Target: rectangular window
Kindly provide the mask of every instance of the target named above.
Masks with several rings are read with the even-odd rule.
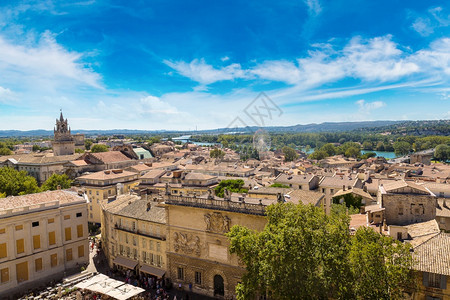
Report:
[[[25,253],[24,252],[24,239],[18,239],[17,241],[16,239],[16,244],[17,254]]]
[[[398,207],[398,215],[403,215],[403,207]]]
[[[15,226],[15,229],[16,231],[23,230],[23,225],[19,225]]]
[[[142,247],[145,248],[146,248],[146,239],[143,238],[142,241]]]
[[[40,235],[34,235],[33,238],[33,249],[39,249],[40,247]]]
[[[53,232],[49,232],[49,245],[55,245],[56,243],[56,238],[55,231],[51,231]]]
[[[150,250],[153,250],[153,245],[154,243],[151,239],[149,243]]]
[[[119,245],[119,251],[122,256],[124,251],[123,249],[123,245]]]
[[[147,253],[144,251],[142,251],[142,259],[145,263],[147,260]]]
[[[441,274],[429,273],[429,279],[428,281],[429,287],[440,288],[441,280]]]
[[[66,220],[70,219],[70,215],[65,215],[64,218],[64,220]]]
[[[16,278],[18,283],[20,283],[28,280],[28,263],[27,261],[22,263],[16,264]]]
[[[54,223],[54,218],[49,218],[48,220],[48,224]]]
[[[126,247],[126,251],[128,258],[130,255],[130,247]]]
[[[161,243],[157,242],[156,245],[156,251],[159,252],[160,252],[160,249]]]
[[[65,227],[65,241],[70,241],[71,239],[71,227],[67,227],[66,229]]]
[[[7,245],[6,243],[2,243],[1,245],[0,243],[0,259],[3,258],[7,257]]]
[[[72,249],[70,248],[71,249],[66,249],[66,261],[71,261],[73,258],[72,253]]]
[[[41,271],[42,269],[42,258],[37,258],[39,259],[35,259],[35,272]]]
[[[161,266],[162,264],[162,259],[161,255],[156,255],[156,264],[157,266]]]
[[[177,279],[179,280],[183,280],[184,278],[184,268],[178,267],[177,270]]]
[[[133,236],[133,245],[136,246],[137,242],[137,240],[135,236]]]
[[[78,245],[78,257],[81,258],[79,257],[84,257],[84,245],[80,245],[79,247]]]
[[[76,217],[79,218],[77,217],[82,217],[82,213],[80,212],[78,213],[76,213]]]
[[[77,226],[77,237],[79,238],[83,237],[83,226],[84,225],[80,224],[78,225]]]
[[[9,281],[9,270],[8,268],[4,268],[0,270],[1,283],[4,283]]]
[[[39,225],[39,221],[34,221],[36,222],[32,222],[32,227],[38,227]]]
[[[203,284],[202,283],[202,278],[201,274],[202,276],[201,272],[197,272],[196,270],[195,275],[195,283],[199,285]]]
[[[51,262],[51,266],[52,268],[57,266],[58,262],[57,258],[57,254],[55,253],[56,254],[52,254],[50,257]]]

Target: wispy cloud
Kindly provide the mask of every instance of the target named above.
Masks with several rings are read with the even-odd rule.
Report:
[[[426,37],[434,33],[437,28],[445,27],[450,26],[450,15],[444,13],[444,8],[437,6],[439,7],[433,7],[429,8],[425,14],[420,15],[415,18],[411,26],[411,28],[417,32],[420,36]]]
[[[319,0],[304,0],[304,2],[307,6],[309,15],[315,16],[319,15],[322,10],[321,4],[320,4]]]
[[[368,102],[362,99],[357,101],[356,100],[357,107],[358,105],[359,111],[360,113],[369,114],[374,110],[381,108],[387,105],[386,104],[385,102],[379,101]]]
[[[395,80],[421,71],[422,61],[419,56],[430,60],[439,50],[433,50],[434,54],[424,51],[421,55],[404,52],[399,45],[392,40],[392,36],[387,36],[364,39],[360,37],[353,37],[343,48],[337,49],[331,44],[323,45],[319,48],[313,48],[307,57],[299,58],[295,61],[283,60],[268,60],[247,69],[242,69],[239,64],[231,64],[225,67],[216,68],[206,63],[204,59],[194,60],[191,63],[164,61],[168,66],[174,69],[180,74],[189,78],[201,84],[206,85],[219,81],[237,79],[235,78],[252,79],[258,78],[264,80],[279,81],[294,85],[301,85],[308,88],[332,82],[346,78],[356,78],[364,81],[379,82],[386,82]],[[432,47],[439,49],[446,46],[445,39]]]
[[[192,80],[204,85],[207,85],[219,81],[228,80],[232,80],[238,78],[243,78],[247,77],[246,72],[242,70],[240,64],[231,64],[225,67],[216,68],[206,63],[204,59],[195,59],[189,63],[181,61],[177,61],[175,62],[167,60],[164,60],[164,63],[175,70],[180,74],[191,79]]]
[[[95,72],[82,62],[83,54],[75,52],[69,51],[56,42],[55,37],[52,33],[46,31],[38,37],[35,42],[21,43],[12,41],[0,36],[0,70],[2,74],[2,78],[0,82],[6,85],[30,85],[38,87],[59,87],[78,86],[82,85],[97,88],[101,88],[101,76]]]

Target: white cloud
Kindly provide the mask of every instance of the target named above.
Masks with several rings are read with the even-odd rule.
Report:
[[[304,0],[304,2],[307,6],[308,7],[308,11],[309,15],[316,16],[322,11],[322,8],[320,3],[319,0]]]
[[[308,57],[297,59],[298,65],[288,61],[283,60],[277,61],[267,61],[254,67],[251,72],[261,78],[276,81],[280,81],[292,84],[303,85],[307,87],[317,86],[326,83],[333,82],[348,77],[352,77],[369,81],[378,81],[383,82],[397,79],[418,72],[419,68],[417,64],[408,60],[408,56],[398,48],[397,44],[392,41],[390,36],[385,36],[365,40],[359,37],[355,37],[341,50],[337,51],[333,49],[332,45],[321,45],[321,49],[314,51],[310,51]]]
[[[359,112],[365,114],[370,114],[372,111],[383,107],[387,105],[384,102],[380,101],[366,102],[366,101],[362,99],[357,101],[356,102],[356,103],[359,108]]]
[[[176,107],[173,106],[168,103],[163,101],[157,97],[153,96],[148,96],[139,100],[142,113],[143,114],[170,114],[170,115],[179,113]]]
[[[450,15],[444,13],[442,7],[432,7],[428,9],[427,13],[421,15],[415,18],[415,19],[411,26],[416,32],[425,37],[430,35],[435,32],[435,29],[443,27],[446,27],[450,25]]]
[[[182,61],[174,62],[168,60],[164,60],[164,63],[175,70],[180,74],[191,79],[192,80],[204,85],[207,85],[218,81],[229,80],[233,80],[237,78],[247,78],[246,73],[244,72],[239,64],[231,64],[225,67],[217,69],[210,65],[206,64],[205,59],[195,59],[189,63],[187,63]]]
[[[229,60],[230,58],[227,56],[225,56],[221,58],[221,62],[222,60],[224,62]]]
[[[39,38],[36,44],[25,43],[21,44],[15,43],[0,36],[0,68],[3,78],[9,78],[11,82],[20,82],[23,84],[25,80],[31,83],[35,80],[40,81],[40,86],[44,80],[48,84],[53,86],[52,81],[60,82],[64,80],[64,84],[77,85],[85,85],[97,88],[101,87],[100,80],[100,75],[94,72],[81,61],[83,54],[75,52],[70,52],[56,42],[54,35],[46,30]]]
[[[0,103],[6,103],[13,99],[13,93],[10,89],[6,88],[0,86]]]
[[[275,81],[280,81],[292,84],[295,84],[299,82],[304,78],[301,72],[298,67],[293,63],[288,61],[282,60],[277,61],[266,61],[250,70],[251,73],[263,79]]]
[[[410,59],[421,65],[422,69],[427,70],[430,72],[434,72],[438,75],[436,71],[443,71],[446,75],[450,75],[450,38],[444,38],[433,41],[428,49],[424,49],[416,52]]]
[[[418,17],[411,26],[414,30],[422,36],[428,36],[434,32],[434,29],[429,19],[427,18]]]

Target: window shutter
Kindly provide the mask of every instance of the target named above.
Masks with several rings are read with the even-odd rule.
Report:
[[[441,275],[441,279],[440,288],[444,290],[446,289],[447,283],[447,276],[443,275]]]
[[[423,275],[423,285],[426,287],[428,287],[428,280],[429,276],[428,272],[424,272],[422,273]]]

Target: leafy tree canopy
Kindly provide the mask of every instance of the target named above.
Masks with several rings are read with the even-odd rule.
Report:
[[[231,192],[241,193],[245,193],[249,190],[244,188],[243,189],[244,183],[243,179],[239,179],[235,180],[231,179],[229,180],[222,180],[219,184],[219,185],[215,187],[215,192],[216,196],[220,197],[224,197],[224,189],[226,188]]]
[[[60,185],[61,189],[65,189],[70,188],[72,182],[66,174],[61,174],[63,175],[57,174],[52,174],[43,184],[41,188],[42,188],[43,191],[50,190],[56,190]]]
[[[411,144],[405,141],[398,141],[394,143],[393,148],[394,146],[394,151],[397,156],[407,155],[410,152],[411,148]]]
[[[11,155],[12,153],[12,152],[9,148],[3,147],[1,148],[0,149],[0,155]]]
[[[450,160],[450,146],[445,144],[441,144],[437,146],[436,146],[434,154],[434,156],[437,160],[444,161],[444,162]]]
[[[6,167],[2,167],[0,170],[0,192],[8,196],[14,196],[40,192],[36,179],[34,177],[28,176],[26,171],[18,171],[12,168]]]
[[[253,299],[258,296],[266,296],[277,299],[401,299],[402,289],[413,282],[414,278],[410,273],[412,262],[409,245],[398,242],[389,237],[382,236],[371,229],[359,228],[354,237],[349,234],[349,217],[338,210],[327,216],[322,209],[313,206],[295,205],[291,203],[279,203],[267,207],[267,223],[263,231],[257,232],[240,225],[233,226],[227,235],[230,239],[230,252],[238,255],[246,266],[246,272],[236,288],[238,299]]]
[[[274,184],[270,185],[270,187],[281,188],[291,188],[287,185],[286,185],[279,183],[272,183]]]
[[[107,146],[102,144],[96,144],[91,147],[91,152],[94,153],[104,152],[108,152],[109,150]]]
[[[297,153],[293,148],[286,146],[282,148],[282,151],[285,157],[285,161],[293,161],[298,158],[298,154]]]
[[[225,152],[218,148],[216,148],[210,151],[210,157],[213,158],[223,158],[225,156]]]

